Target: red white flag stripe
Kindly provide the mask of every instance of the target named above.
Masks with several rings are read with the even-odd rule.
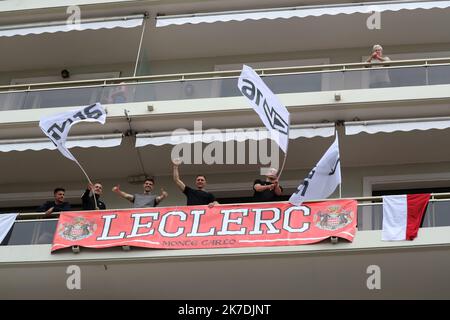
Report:
[[[411,194],[407,195],[383,196],[383,215],[382,240],[388,241],[399,240],[412,240],[417,236],[418,230],[430,198],[430,194]]]

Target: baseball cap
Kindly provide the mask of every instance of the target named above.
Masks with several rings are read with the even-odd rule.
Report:
[[[267,170],[266,176],[268,177],[277,178],[277,172],[278,170],[274,168],[271,168]]]

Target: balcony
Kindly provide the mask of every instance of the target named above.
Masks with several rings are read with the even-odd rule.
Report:
[[[179,250],[154,250],[134,248],[124,252],[120,247],[99,250],[83,248],[78,255],[67,250],[50,255],[50,239],[56,225],[56,219],[42,220],[25,220],[32,217],[24,215],[15,225],[9,238],[0,248],[0,297],[4,299],[54,298],[59,299],[115,299],[120,298],[163,299],[284,299],[341,298],[339,299],[448,298],[449,290],[449,281],[442,281],[448,269],[449,232],[450,218],[448,214],[450,205],[449,194],[435,194],[429,204],[419,236],[413,241],[382,242],[379,229],[381,224],[381,203],[367,203],[377,198],[361,198],[358,210],[359,225],[367,225],[358,231],[353,242],[339,241],[336,245],[326,241],[316,244],[300,246]],[[66,284],[70,273],[68,267],[76,265],[81,269],[81,290],[69,290]],[[366,284],[370,275],[368,267],[376,265],[381,269],[381,290],[369,290]],[[415,283],[410,283],[413,274]],[[45,292],[41,289],[45,282]]]
[[[1,245],[6,246],[26,245],[51,244],[53,240],[53,235],[56,229],[57,223],[57,218],[47,219],[42,219],[42,214],[26,213],[28,214],[21,214],[11,230],[9,235],[5,238]],[[364,198],[356,198],[360,200],[358,206],[358,231],[382,230],[382,203],[378,202],[372,202],[368,203],[368,201],[380,201],[381,197],[368,197]],[[450,226],[450,200],[442,197],[450,197],[450,194],[434,194],[431,199],[423,219],[422,228],[429,228]]]
[[[240,97],[241,94],[237,88],[237,81],[241,70],[234,71],[180,74],[94,80],[53,83],[46,83],[0,87],[0,105],[3,111],[88,105],[99,101],[104,104],[115,104],[194,99],[204,99],[234,97]],[[439,59],[391,61],[384,66],[364,63],[324,65],[316,66],[262,69],[256,70],[262,75],[265,82],[275,94],[298,93],[304,93],[381,88],[397,88],[402,87],[444,85],[450,84],[450,58]]]

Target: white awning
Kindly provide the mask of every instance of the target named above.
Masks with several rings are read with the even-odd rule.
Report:
[[[79,136],[68,137],[66,144],[67,148],[79,147],[83,148],[96,147],[105,148],[119,146],[122,140],[122,134],[117,134],[101,135]],[[26,139],[4,140],[0,140],[0,152],[18,151],[35,150],[33,151],[45,150],[55,150],[56,148],[52,142],[47,138],[37,138],[35,139]]]
[[[195,14],[183,15],[163,16],[157,17],[156,27],[162,27],[172,25],[194,24],[207,23],[267,19],[271,20],[276,19],[287,19],[295,17],[302,18],[310,16],[335,15],[342,14],[367,13],[376,12],[423,9],[432,9],[436,8],[441,9],[450,7],[450,1],[387,1],[383,2],[369,2],[358,4],[353,3],[333,5],[293,7],[253,10],[232,11],[226,12],[201,13]]]
[[[443,117],[439,118],[403,119],[393,120],[377,120],[367,121],[345,122],[345,135],[355,135],[364,132],[369,134],[382,133],[389,133],[397,131],[402,131],[406,132],[414,130],[446,129],[450,127],[450,117]]]
[[[183,143],[193,143],[198,142],[209,143],[217,141],[219,142],[234,141],[242,142],[248,140],[259,140],[270,139],[269,132],[264,128],[237,128],[232,129],[210,129],[199,132],[190,131],[183,129],[176,130],[172,132],[140,133],[136,135],[136,147],[142,147],[148,145],[152,145],[159,146],[167,144],[171,145],[175,145]],[[290,127],[289,136],[290,139],[319,137],[329,137],[334,135],[335,131],[335,127],[334,123],[328,123],[324,124],[300,125]]]
[[[61,21],[38,23],[30,24],[14,25],[4,26],[0,27],[0,37],[11,37],[19,35],[39,34],[50,33],[76,31],[104,29],[121,28],[132,28],[143,25],[142,24],[145,15],[139,15],[122,17],[115,17],[95,19],[91,19],[81,20],[81,24],[67,24],[66,21]]]

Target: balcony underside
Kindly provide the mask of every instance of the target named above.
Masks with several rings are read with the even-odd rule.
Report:
[[[363,133],[351,136],[342,136],[340,141],[342,168],[381,166],[387,165],[430,164],[450,162],[450,150],[446,147],[450,129],[435,130],[370,134]],[[106,148],[73,148],[73,154],[94,177],[101,180],[119,179],[143,174],[139,161],[140,155],[146,173],[157,177],[171,176],[170,160],[174,145],[134,147],[134,139],[125,136],[120,147]],[[80,169],[71,161],[65,158],[56,150],[44,150],[40,151],[14,151],[3,153],[0,158],[0,165],[3,169],[2,184],[37,184],[42,181],[58,183],[58,181],[82,181]],[[259,154],[253,157],[249,156],[250,144],[231,141],[227,144],[233,146],[233,162],[226,163],[230,153],[226,143],[220,143],[215,146],[216,153],[211,153],[205,144],[184,144],[182,149],[178,145],[178,150],[184,150],[180,155],[191,153],[190,160],[192,165],[185,165],[182,169],[183,176],[200,172],[209,175],[257,171],[263,158],[270,157],[270,143],[264,140],[260,143],[252,142]],[[329,146],[334,138],[315,137],[291,140],[286,165],[286,171],[310,170]],[[244,151],[246,164],[237,164],[238,144]],[[194,155],[197,150],[201,150],[200,162],[196,164]],[[298,171],[293,177],[288,173],[284,179],[300,179]],[[280,152],[278,156],[269,159],[282,161],[284,153]],[[211,156],[214,161],[211,165],[206,165],[207,156]],[[249,162],[255,157],[255,162]]]
[[[382,39],[385,46],[443,43],[449,42],[448,25],[448,16],[450,9],[432,9],[428,10],[404,10],[397,12],[381,12],[380,29],[370,30],[367,26],[368,14],[359,14],[283,19],[234,22],[220,22],[209,24],[174,26],[156,28],[154,19],[150,19],[146,29],[142,52],[153,62],[186,59],[191,59],[299,52],[321,50],[333,50],[345,48],[371,47],[373,38]],[[123,31],[111,30],[72,32],[68,35],[55,34],[27,37],[16,37],[0,39],[1,48],[9,48],[2,53],[2,58],[9,63],[0,66],[0,71],[30,70],[43,69],[60,69],[62,65],[84,66],[122,64],[134,65],[139,42],[140,30],[136,28],[131,31]],[[34,59],[22,60],[24,51]],[[122,14],[129,14],[138,12],[125,8]],[[159,12],[156,8],[150,7],[146,11]]]
[[[293,89],[292,93],[282,93],[277,95],[291,113],[291,124],[302,124],[326,122],[334,122],[339,120],[350,121],[356,119],[364,120],[449,116],[450,84],[439,84],[439,85],[395,87],[391,88],[361,89],[329,88],[322,92],[297,92]],[[137,132],[156,131],[171,131],[178,128],[192,129],[194,120],[203,120],[203,129],[216,128],[230,128],[245,127],[260,126],[261,122],[244,97],[238,93],[223,97],[216,95],[210,98],[213,83],[208,84],[206,89],[202,84],[196,89],[197,82],[193,81],[194,89],[200,92],[198,97],[173,96],[164,101],[153,96],[140,99],[136,98],[127,103],[105,104],[108,112],[108,120],[104,126],[92,126],[81,124],[71,129],[71,134],[88,134],[125,132],[130,129],[125,114],[125,109],[132,120],[132,129]],[[46,100],[51,93],[57,94],[58,98],[50,105],[42,105],[5,109],[0,120],[0,134],[5,139],[43,137],[37,124],[42,116],[49,115],[97,102],[99,97],[95,96],[91,99],[75,99],[78,104],[68,104],[63,95],[75,93],[74,97],[80,97],[76,92],[61,90],[50,90],[37,97],[39,101]],[[2,93],[0,100],[5,99],[1,104],[6,105],[14,98]],[[170,86],[163,85],[158,91],[171,90]],[[335,99],[336,94],[340,94],[340,101]],[[202,92],[209,93],[204,98]]]

